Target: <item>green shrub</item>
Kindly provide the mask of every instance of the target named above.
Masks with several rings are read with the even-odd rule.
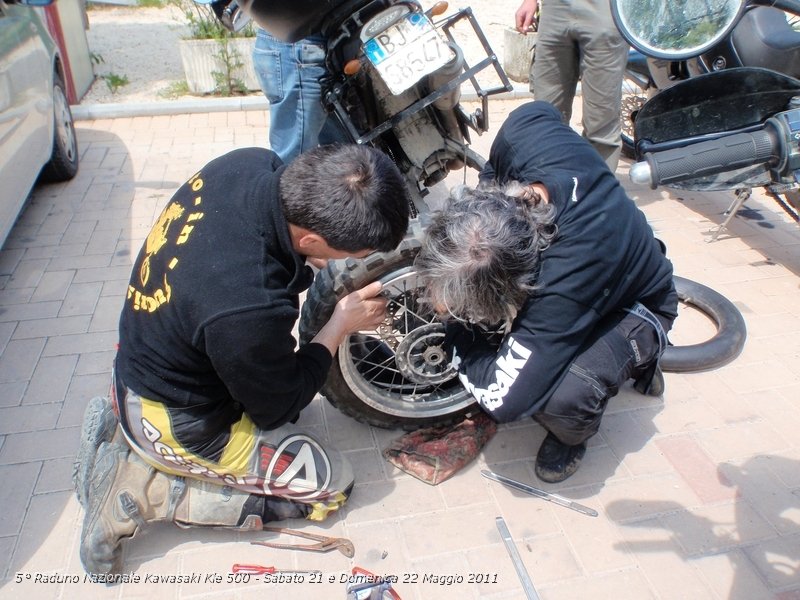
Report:
[[[217,18],[210,5],[197,3],[192,0],[166,0],[171,4],[180,9],[185,18],[190,30],[189,39],[227,39],[233,37],[255,37],[255,29],[252,23],[248,23],[240,32],[233,33],[224,28]]]

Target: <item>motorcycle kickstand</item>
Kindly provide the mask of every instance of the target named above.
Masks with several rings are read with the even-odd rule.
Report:
[[[735,190],[735,199],[726,210],[723,214],[727,216],[724,221],[714,230],[708,243],[716,241],[721,233],[726,230],[729,223],[734,218],[741,207],[751,196],[751,188],[739,188]]]

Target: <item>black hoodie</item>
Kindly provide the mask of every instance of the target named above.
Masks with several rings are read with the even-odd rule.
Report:
[[[259,428],[273,429],[295,418],[321,388],[331,364],[331,356],[324,346],[311,343],[297,350],[292,332],[299,313],[299,294],[308,288],[313,278],[312,271],[292,248],[289,231],[279,200],[279,180],[284,168],[276,154],[261,148],[238,149],[210,162],[175,193],[149,235],[135,263],[120,321],[120,343],[115,367],[124,384],[144,397],[166,404],[178,442],[192,449],[203,448],[206,456],[225,445],[230,425],[245,411]]]
[[[491,148],[489,161],[481,175],[481,181],[543,183],[556,210],[557,238],[542,254],[536,289],[519,312],[499,351],[489,346],[481,334],[466,327],[456,326],[455,352],[464,385],[496,420],[504,422],[533,414],[550,398],[581,348],[603,318],[638,301],[671,321],[678,314],[671,267],[645,218],[591,145],[564,123],[555,107],[543,102],[532,102],[514,110],[503,124]]]

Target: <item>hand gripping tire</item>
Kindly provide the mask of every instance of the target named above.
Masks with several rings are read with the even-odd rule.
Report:
[[[676,290],[680,301],[702,311],[716,323],[717,332],[711,339],[698,344],[683,346],[669,346],[660,360],[662,371],[675,372],[695,372],[713,369],[729,363],[739,355],[744,345],[746,337],[746,325],[741,313],[729,300],[711,288],[682,277],[674,276]]]
[[[477,409],[476,401],[460,384],[440,344],[445,330],[432,313],[418,302],[421,285],[413,268],[413,262],[420,248],[419,226],[415,222],[413,228],[396,250],[388,253],[376,253],[362,260],[331,261],[327,268],[318,273],[303,305],[299,329],[301,343],[308,343],[328,320],[341,297],[376,280],[382,281],[389,301],[387,322],[377,330],[349,335],[339,349],[321,393],[340,411],[360,421],[382,428],[400,428],[408,430],[456,422]]]

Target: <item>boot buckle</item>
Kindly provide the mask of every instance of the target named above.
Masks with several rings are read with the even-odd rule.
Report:
[[[170,488],[166,519],[168,521],[174,521],[175,512],[180,501],[186,489],[185,477],[178,477],[173,480]]]
[[[139,507],[132,495],[128,492],[122,492],[119,496],[119,501],[120,507],[125,515],[136,523],[139,528],[145,528],[145,521],[142,515]]]

